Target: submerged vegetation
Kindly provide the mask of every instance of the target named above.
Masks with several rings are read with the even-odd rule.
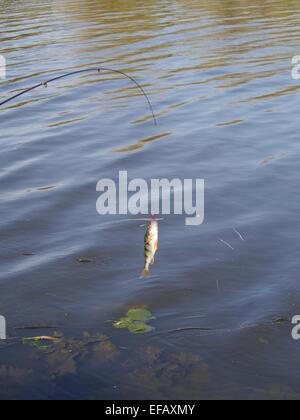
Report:
[[[116,347],[109,339],[106,335],[98,333],[94,334],[86,332],[78,339],[72,339],[66,338],[61,332],[57,332],[52,336],[40,336],[22,339],[22,344],[35,347],[38,352],[38,357],[43,359],[52,375],[56,377],[63,376],[67,374],[75,374],[77,371],[77,363],[81,361],[87,360],[95,366],[112,361],[117,357],[119,352]]]
[[[160,346],[153,342],[154,336],[141,340],[132,335],[129,343],[124,346],[123,336],[118,334],[113,338],[98,332],[83,332],[79,337],[71,337],[51,327],[39,326],[17,328],[25,334],[32,330],[53,330],[52,334],[10,339],[1,343],[0,387],[1,399],[5,396],[14,398],[26,395],[27,390],[37,394],[45,392],[54,398],[55,392],[62,393],[65,398],[77,398],[76,383],[80,376],[81,385],[78,391],[81,398],[98,399],[103,398],[103,387],[98,387],[105,379],[105,374],[115,369],[118,373],[118,381],[114,386],[118,396],[125,396],[129,393],[140,399],[151,397],[156,399],[175,398],[209,398],[218,385],[218,398],[238,398],[240,392],[236,382],[227,383],[227,379],[220,381],[218,366],[202,357],[199,351],[178,351],[173,347]],[[124,317],[112,325],[116,329],[125,329],[134,334],[145,333],[154,329],[150,324],[155,318],[147,308],[130,308]],[[281,396],[287,399],[297,399],[298,395],[293,389],[274,383],[264,383],[258,390],[251,389],[251,398],[261,398],[276,399]],[[284,317],[273,317],[268,323],[240,328],[246,334],[254,333],[260,346],[266,346],[270,343],[261,335],[266,329],[277,334],[278,329],[284,328],[288,320]],[[198,336],[192,331],[187,331],[195,343]],[[218,335],[221,331],[210,331]],[[12,353],[14,364],[10,363]],[[22,354],[21,359],[14,356]],[[38,390],[35,384],[39,384]]]

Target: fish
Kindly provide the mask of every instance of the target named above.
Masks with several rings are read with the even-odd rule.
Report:
[[[158,249],[158,222],[155,215],[151,215],[151,221],[147,228],[147,229],[144,242],[144,251],[145,259],[144,270],[142,273],[142,278],[144,278],[148,276],[150,272],[150,265],[155,263],[155,256]]]

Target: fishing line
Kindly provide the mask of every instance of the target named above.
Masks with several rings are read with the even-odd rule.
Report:
[[[103,67],[96,68],[92,68],[70,72],[56,77],[40,83],[26,89],[13,96],[8,98],[0,103],[0,107],[38,88],[43,87],[47,87],[50,83],[69,77],[81,74],[95,72],[100,73],[104,71],[115,73],[123,76],[130,80],[133,84],[134,83],[146,99],[155,125],[157,125],[157,120],[153,108],[152,104],[147,94],[142,86],[138,82],[138,81],[131,76],[126,73],[122,71]]]

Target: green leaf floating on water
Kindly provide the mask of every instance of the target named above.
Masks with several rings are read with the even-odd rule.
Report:
[[[129,327],[131,324],[131,322],[129,318],[121,318],[120,320],[114,323],[114,327],[118,329],[120,329],[129,328]]]
[[[136,321],[147,322],[151,319],[153,319],[151,312],[146,309],[142,308],[136,308],[138,309],[133,309],[129,310],[126,317],[132,321]]]
[[[129,332],[136,334],[148,333],[154,330],[154,327],[153,327],[149,325],[144,322],[138,321],[133,321],[129,326],[128,328]]]
[[[126,317],[122,317],[120,320],[114,323],[114,327],[118,329],[128,329],[129,333],[138,334],[147,333],[153,331],[155,328],[149,325],[149,321],[154,318],[149,310],[142,308],[136,308],[128,311]]]

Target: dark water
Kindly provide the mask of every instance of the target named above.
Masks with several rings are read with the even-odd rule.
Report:
[[[0,52],[8,59],[7,80],[0,82],[1,100],[31,84],[72,69],[101,65],[125,71],[138,80],[148,91],[159,121],[157,128],[152,123],[147,105],[130,81],[110,73],[88,75],[64,80],[35,92],[1,109],[0,178],[1,185],[0,232],[1,240],[0,313],[7,317],[9,341],[0,345],[0,398],[296,398],[300,397],[299,360],[300,344],[291,338],[291,318],[300,312],[298,227],[299,211],[299,84],[291,78],[291,58],[300,53],[300,7],[298,1],[203,1],[109,0],[1,1]],[[141,221],[119,216],[100,217],[96,212],[96,183],[101,178],[117,179],[118,170],[128,170],[130,178],[204,178],[206,183],[205,223],[199,227],[185,227],[184,216],[168,216],[160,225],[160,248],[152,276],[145,280],[138,279],[143,266],[143,239],[145,228]],[[141,336],[113,328],[112,323],[126,313],[130,307],[148,307],[156,319],[151,321],[156,331]],[[66,341],[47,350],[26,345],[20,341],[24,337],[43,334],[53,335],[53,330],[15,330],[17,326],[51,325],[63,334]],[[90,264],[78,263],[79,257],[92,259]],[[94,337],[82,338],[87,330]]]

